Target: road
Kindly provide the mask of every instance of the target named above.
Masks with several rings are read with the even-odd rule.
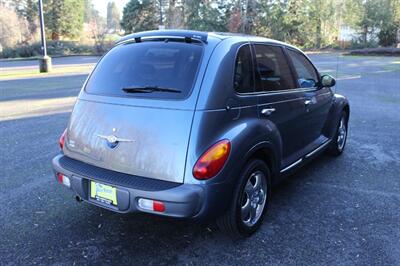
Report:
[[[52,65],[56,67],[69,66],[75,66],[90,65],[94,64],[98,61],[99,57],[97,56],[70,56],[66,57],[58,57],[52,58]],[[4,60],[0,60],[0,69],[7,71],[14,70],[19,70],[38,69],[38,60],[7,60],[2,59]]]
[[[52,174],[50,161],[58,152],[58,137],[66,126],[73,103],[86,76],[82,75],[0,81],[0,264],[11,265],[53,264],[62,265],[87,264],[148,264],[155,265],[178,264],[214,264],[231,265],[235,264],[324,265],[400,265],[400,70],[400,58],[378,57],[341,57],[330,54],[310,56],[321,71],[338,75],[337,92],[346,95],[351,103],[350,129],[348,142],[345,153],[337,159],[324,154],[274,188],[269,212],[260,230],[247,240],[233,241],[226,237],[212,224],[199,224],[145,215],[121,215],[75,201],[71,192],[57,184]]]

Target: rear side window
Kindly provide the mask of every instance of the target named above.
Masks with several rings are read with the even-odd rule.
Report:
[[[256,91],[275,91],[291,89],[295,88],[292,76],[291,71],[288,64],[284,54],[282,48],[275,46],[257,44],[254,45],[255,49],[256,65]]]
[[[288,49],[288,54],[292,61],[298,78],[298,85],[302,88],[307,88],[314,87],[317,85],[318,81],[318,75],[315,69],[306,57],[300,53],[295,51],[289,50]]]
[[[95,69],[88,81],[85,90],[89,93],[114,96],[154,98],[179,99],[186,98],[190,93],[194,83],[201,58],[203,49],[202,44],[158,41],[150,41],[146,42],[122,44],[114,48],[103,57]],[[164,92],[159,90],[164,88]]]
[[[234,82],[234,88],[236,92],[241,93],[245,93],[254,92],[254,77],[252,61],[252,57],[249,45],[244,45],[238,51],[235,63]]]

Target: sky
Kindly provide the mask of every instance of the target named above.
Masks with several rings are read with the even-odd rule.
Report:
[[[99,11],[101,16],[106,17],[107,13],[107,6],[108,2],[115,2],[117,6],[121,13],[122,15],[123,8],[129,0],[92,0],[92,2],[95,8]]]

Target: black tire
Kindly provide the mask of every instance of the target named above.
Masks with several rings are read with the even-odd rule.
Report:
[[[261,225],[269,204],[271,192],[271,176],[270,171],[266,163],[258,159],[251,159],[245,166],[240,174],[236,188],[235,188],[231,205],[225,213],[217,219],[217,224],[221,231],[222,231],[233,238],[238,238],[247,237],[254,233]],[[263,195],[260,189],[257,194],[262,196],[252,197],[252,200],[248,196],[248,189],[245,189],[249,180],[250,184],[253,179],[260,181],[264,179],[265,183],[259,183],[267,193]],[[249,205],[252,211],[249,211],[249,222],[245,223],[242,218],[242,205],[246,203],[243,207],[244,208]],[[258,220],[254,219],[254,224],[251,224],[252,213]],[[257,211],[253,214],[254,208],[251,206],[257,206]],[[261,201],[265,201],[266,202],[262,205]],[[258,201],[257,203],[252,201],[253,200]],[[264,200],[260,200],[263,196]]]
[[[338,156],[342,154],[345,148],[346,142],[347,142],[348,128],[348,115],[346,111],[342,111],[342,113],[337,126],[336,128],[336,132],[333,138],[329,148],[329,153],[334,156]],[[343,141],[343,143],[340,142],[339,137],[341,126],[342,121],[344,121],[345,133]]]

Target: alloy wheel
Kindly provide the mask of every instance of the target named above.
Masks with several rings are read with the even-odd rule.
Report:
[[[347,131],[345,117],[342,117],[340,123],[338,130],[337,142],[338,148],[340,151],[343,150],[346,140],[347,135]]]
[[[241,217],[242,221],[245,225],[250,227],[257,223],[262,215],[266,203],[267,193],[267,184],[265,174],[260,171],[252,173],[248,179],[244,189],[241,204]]]

